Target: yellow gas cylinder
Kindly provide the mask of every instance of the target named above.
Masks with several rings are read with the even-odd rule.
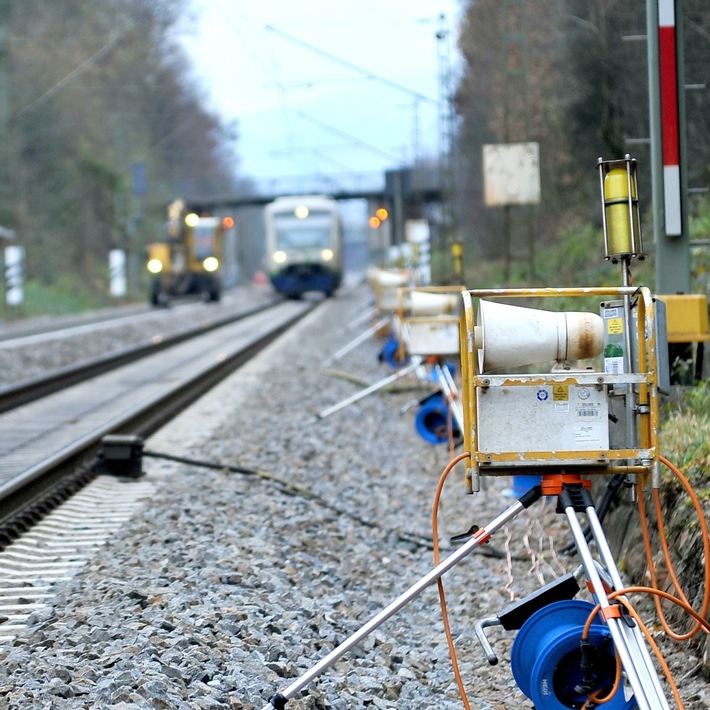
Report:
[[[604,204],[607,227],[607,257],[625,255],[635,255],[641,252],[640,239],[640,229],[638,211],[638,201],[635,180],[629,180],[629,173],[624,168],[614,168],[607,173],[604,179]],[[629,199],[629,181],[631,185],[631,199]]]

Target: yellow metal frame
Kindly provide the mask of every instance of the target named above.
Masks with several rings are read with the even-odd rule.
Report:
[[[460,322],[462,385],[462,399],[464,419],[464,445],[470,456],[467,484],[476,488],[479,475],[509,475],[514,472],[521,473],[521,467],[528,467],[528,473],[550,474],[571,471],[594,474],[624,471],[635,473],[650,473],[658,467],[659,451],[658,440],[659,420],[658,364],[655,321],[655,303],[649,290],[644,287],[618,287],[614,288],[553,288],[469,290],[463,292],[463,310]],[[637,354],[630,373],[612,374],[599,371],[557,371],[546,374],[483,374],[478,372],[477,351],[474,346],[475,308],[474,299],[571,297],[628,298],[637,300]],[[499,386],[539,387],[541,385],[577,385],[603,388],[610,385],[632,387],[635,393],[638,448],[555,451],[512,451],[482,452],[478,450],[478,392],[484,388]]]
[[[462,285],[450,285],[448,286],[425,286],[399,287],[397,294],[397,304],[396,316],[398,320],[396,331],[402,352],[407,350],[407,330],[421,326],[452,326],[457,327],[461,319],[461,295],[466,287]],[[417,315],[415,311],[411,306],[411,295],[415,292],[438,295],[445,295],[456,296],[456,306],[451,312],[433,315]],[[449,353],[429,352],[417,354],[434,356]],[[460,351],[460,339],[457,352]]]

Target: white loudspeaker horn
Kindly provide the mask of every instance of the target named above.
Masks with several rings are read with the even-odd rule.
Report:
[[[390,271],[373,267],[368,270],[368,280],[372,286],[384,288],[393,288],[405,286],[408,282],[409,276],[408,272],[404,270],[394,271]]]
[[[417,290],[413,290],[405,296],[404,307],[411,312],[412,316],[434,316],[451,314],[455,314],[461,299],[460,295],[454,294],[435,293]]]
[[[599,315],[588,312],[554,312],[504,304],[480,299],[474,335],[474,346],[478,351],[479,372],[530,365],[543,362],[585,359],[599,355],[604,348],[603,321]]]

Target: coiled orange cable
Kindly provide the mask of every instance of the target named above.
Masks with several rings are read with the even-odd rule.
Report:
[[[661,456],[660,460],[679,480],[687,492],[697,513],[701,531],[705,561],[705,590],[700,612],[691,606],[678,581],[667,544],[658,490],[654,489],[653,494],[663,554],[672,581],[679,596],[675,596],[658,588],[658,580],[651,548],[642,483],[638,483],[638,504],[645,549],[652,587],[634,586],[611,592],[609,599],[616,599],[625,606],[636,621],[657,658],[668,681],[679,710],[685,709],[670,669],[652,635],[634,608],[624,596],[629,593],[644,593],[652,595],[665,633],[674,640],[687,640],[701,630],[710,633],[710,624],[706,619],[710,603],[710,539],[707,522],[700,502],[688,479],[669,460]],[[448,616],[443,581],[440,577],[437,582],[444,627],[456,681],[465,709],[471,710],[459,668]],[[470,456],[470,452],[464,452],[451,460],[441,474],[435,495],[432,514],[432,528],[435,566],[441,561],[438,539],[438,510],[445,481],[456,465]],[[661,607],[661,599],[665,599],[683,608],[696,621],[691,630],[683,634],[675,633],[667,623]],[[623,669],[617,653],[617,667],[613,686],[604,698],[591,694],[583,706],[582,710],[609,702],[620,688]],[[588,636],[590,624],[600,609],[598,604],[589,616],[583,632],[584,639]]]
[[[631,586],[620,590],[617,590],[609,594],[609,600],[617,600],[623,604],[638,624],[657,658],[668,681],[679,709],[682,710],[684,707],[670,669],[652,635],[631,603],[624,596],[633,593],[641,593],[650,594],[657,598],[663,598],[674,603],[682,608],[695,619],[698,626],[710,633],[710,623],[688,604],[667,592],[650,587],[640,586]],[[606,696],[602,698],[595,697],[593,693],[582,707],[583,710],[588,707],[587,703],[593,703],[593,705],[600,705],[610,701],[620,686],[620,678],[617,672],[617,677],[614,686]],[[582,639],[588,638],[590,627],[601,607],[598,603],[590,613],[583,630]],[[617,671],[621,664],[617,653]]]
[[[678,468],[662,455],[659,460],[675,475],[687,492],[694,506],[700,527],[705,560],[704,583],[705,589],[700,614],[703,619],[707,617],[710,606],[710,537],[708,533],[708,526],[701,503],[691,484]],[[665,563],[678,596],[687,605],[688,600],[677,577],[667,542],[658,488],[654,489],[652,494],[654,501],[660,540]],[[651,548],[643,491],[640,481],[638,487],[638,504],[645,550],[652,588],[659,589],[658,578]],[[687,633],[677,633],[670,628],[663,611],[660,598],[656,595],[654,601],[661,625],[667,635],[676,640],[686,640],[693,637],[703,626],[700,622],[696,622]]]

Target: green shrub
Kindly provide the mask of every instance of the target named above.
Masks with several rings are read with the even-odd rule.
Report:
[[[5,313],[7,318],[20,317],[24,318],[45,315],[65,315],[83,312],[117,304],[97,282],[97,279],[84,279],[68,275],[62,275],[50,285],[34,279],[27,280],[24,285],[24,299],[23,304],[17,307],[11,307],[5,306]]]
[[[662,454],[683,471],[702,499],[706,500],[710,499],[710,486],[708,486],[708,471],[710,471],[710,387],[708,382],[702,382],[695,386],[683,388],[679,392],[678,402],[671,407],[661,428],[660,443]]]

